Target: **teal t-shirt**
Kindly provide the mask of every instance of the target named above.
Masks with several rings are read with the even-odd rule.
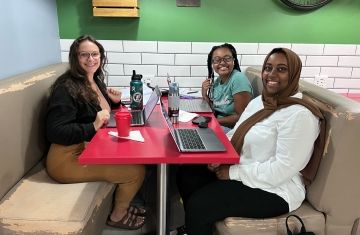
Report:
[[[252,87],[248,79],[245,74],[234,69],[230,77],[224,84],[220,84],[221,79],[218,77],[215,79],[213,89],[213,109],[219,113],[218,117],[222,117],[231,115],[235,113],[234,106],[234,100],[233,95],[237,93],[244,92],[248,92],[253,95]]]

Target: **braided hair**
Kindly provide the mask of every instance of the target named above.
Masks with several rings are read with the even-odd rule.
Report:
[[[208,71],[208,78],[213,78],[214,76],[214,72],[212,66],[212,59],[214,51],[220,48],[225,48],[229,49],[234,59],[234,69],[238,70],[240,73],[241,71],[238,59],[237,58],[237,54],[236,50],[233,45],[232,45],[228,43],[224,43],[224,44],[217,46],[212,47],[212,48],[209,54],[208,55],[207,63]]]

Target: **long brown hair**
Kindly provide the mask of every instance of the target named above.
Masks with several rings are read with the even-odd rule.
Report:
[[[94,80],[98,79],[103,82],[107,73],[105,69],[105,65],[107,64],[107,58],[103,47],[96,39],[89,35],[84,35],[79,37],[74,41],[70,47],[69,56],[69,70],[64,74],[59,77],[51,87],[51,92],[62,83],[65,86],[67,90],[74,99],[78,99],[85,102],[90,102],[95,104],[99,104],[98,96],[92,89],[90,83],[87,78],[87,73],[80,65],[78,57],[79,49],[80,44],[85,41],[89,41],[97,45],[99,49],[100,55],[100,65],[98,69],[94,75]]]

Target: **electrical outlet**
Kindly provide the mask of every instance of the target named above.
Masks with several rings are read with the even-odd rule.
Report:
[[[327,88],[326,79],[327,81],[328,77],[327,75],[323,75],[319,74],[321,75],[315,75],[314,84],[318,86],[323,88]]]
[[[144,75],[142,81],[143,79],[143,83],[146,84],[151,84],[151,83],[154,79],[154,75]]]

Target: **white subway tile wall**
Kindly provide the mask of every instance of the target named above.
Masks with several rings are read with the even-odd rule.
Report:
[[[351,78],[360,78],[360,68],[353,68],[352,74]]]
[[[158,85],[164,88],[167,84],[166,79],[167,73],[172,78],[179,82],[181,87],[191,87],[200,88],[202,82],[207,76],[207,55],[213,46],[222,44],[222,42],[175,42],[155,41],[99,40],[107,52],[108,62],[107,68],[108,74],[107,85],[114,87],[124,87],[129,86],[132,70],[136,70],[136,72],[143,75],[144,79],[149,79],[153,85]],[[300,55],[303,65],[301,78],[307,81],[314,83],[315,75],[323,75],[327,76],[326,83],[327,89],[340,93],[349,94],[360,93],[360,45],[324,44],[258,43],[245,43],[229,42],[236,48],[241,69],[244,70],[250,66],[261,66],[267,53],[275,47],[285,47],[291,49]],[[60,39],[61,51],[61,57],[63,62],[68,62],[68,53],[70,46],[74,39]]]
[[[187,54],[191,53],[191,46],[192,46],[191,42],[158,42],[158,53],[174,53],[172,54],[179,53],[187,53]]]
[[[99,40],[99,41],[102,45],[106,45],[105,51],[106,50],[108,52],[121,52],[125,51],[123,49],[123,45],[121,41],[115,40]]]
[[[356,45],[342,45],[327,44],[324,48],[324,55],[355,55],[356,51]]]
[[[158,52],[157,45],[157,41],[122,41],[124,50],[124,52],[137,52],[141,53],[148,52],[152,52],[156,53]],[[106,45],[107,44],[103,45],[106,49]]]
[[[173,54],[165,54],[147,53],[142,53],[142,64],[146,64],[161,65],[174,65],[175,63],[175,55]]]
[[[323,55],[324,45],[320,44],[293,44],[291,48],[291,49],[299,55]]]

